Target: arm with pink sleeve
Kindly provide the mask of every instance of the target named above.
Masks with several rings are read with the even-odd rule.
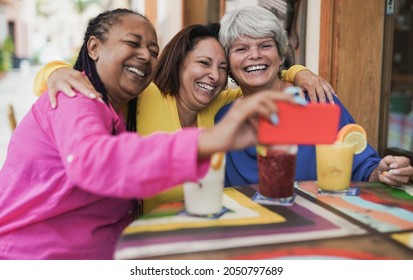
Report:
[[[59,109],[50,111],[49,115],[57,147],[63,160],[70,179],[75,185],[85,190],[97,194],[125,198],[136,197],[143,198],[151,196],[180,183],[197,180],[205,174],[209,165],[209,160],[198,161],[197,150],[199,129],[189,129],[173,134],[159,133],[149,136],[141,137],[135,133],[125,132],[111,136],[113,124],[120,121],[118,115],[104,103],[94,102],[80,95],[72,100],[60,94],[59,99]]]

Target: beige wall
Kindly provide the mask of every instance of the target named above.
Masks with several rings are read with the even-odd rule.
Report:
[[[306,32],[305,63],[306,67],[312,70],[313,72],[318,74],[319,66],[320,29],[320,16],[321,0],[309,0],[307,6],[307,23],[306,28],[307,26]]]
[[[157,7],[158,5],[157,14],[158,12],[156,25],[158,34],[159,44],[162,49],[166,45],[173,36],[182,29],[182,0],[157,0]]]

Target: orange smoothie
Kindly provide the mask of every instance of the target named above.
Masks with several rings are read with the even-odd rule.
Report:
[[[352,166],[354,154],[354,145],[340,142],[329,145],[316,145],[316,155],[317,173],[318,187],[323,190],[330,191],[337,191],[346,190],[350,185],[352,170]]]

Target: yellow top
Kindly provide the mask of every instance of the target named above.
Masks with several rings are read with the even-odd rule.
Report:
[[[175,96],[164,96],[153,82],[139,95],[138,102],[137,125],[139,135],[147,135],[157,131],[173,132],[181,129],[176,100]],[[230,89],[222,92],[205,108],[198,112],[197,117],[197,127],[202,128],[208,128],[214,126],[214,118],[217,112],[225,105],[233,101],[243,95],[240,89]]]
[[[296,74],[302,70],[307,69],[305,66],[299,65],[293,65],[287,70],[283,70],[282,73],[282,79],[289,82],[294,83],[294,79]]]

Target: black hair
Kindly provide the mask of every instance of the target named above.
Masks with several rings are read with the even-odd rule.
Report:
[[[84,36],[84,41],[79,53],[77,60],[73,68],[79,71],[83,71],[89,78],[95,89],[102,94],[103,101],[107,104],[109,104],[107,92],[97,72],[95,63],[88,54],[87,44],[90,37],[94,36],[103,42],[107,40],[106,35],[112,27],[120,22],[121,18],[126,15],[136,15],[144,19],[149,22],[147,18],[139,13],[128,9],[114,9],[116,10],[106,11],[100,14],[96,17],[90,20]],[[128,102],[128,112],[126,122],[126,129],[129,131],[136,131],[137,129],[136,121],[137,103],[137,97]]]

